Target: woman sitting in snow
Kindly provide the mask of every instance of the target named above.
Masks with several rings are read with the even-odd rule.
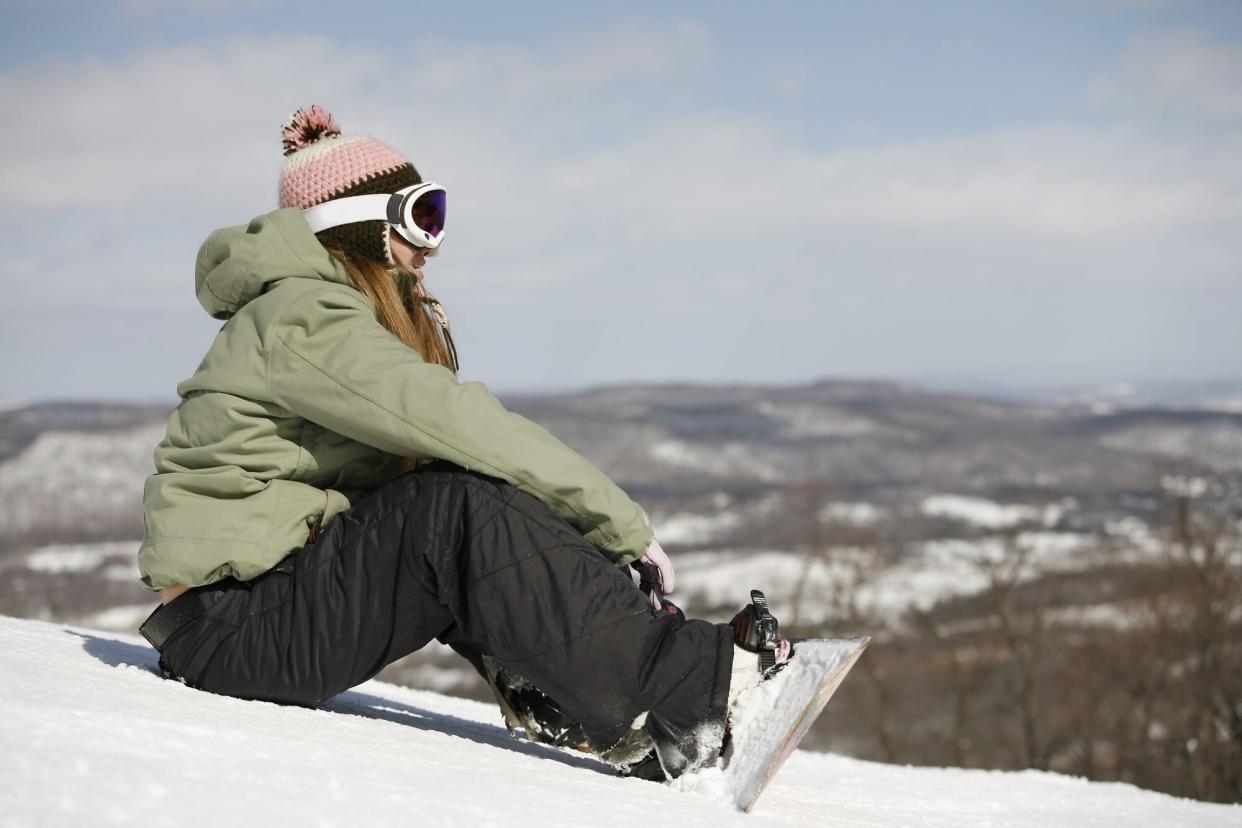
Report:
[[[194,375],[183,382],[144,490],[145,535],[138,559],[143,581],[163,602],[142,627],[167,675],[215,694],[312,706],[374,676],[386,665],[438,638],[468,658],[493,684],[509,720],[550,739],[571,731],[587,748],[623,768],[664,779],[707,765],[719,755],[731,702],[764,673],[751,625],[687,620],[660,597],[673,588],[674,572],[642,509],[598,469],[535,423],[506,410],[481,383],[457,381],[457,355],[444,310],[424,286],[423,267],[444,236],[445,189],[422,178],[408,158],[371,137],[342,135],[334,119],[318,106],[297,111],[284,126],[280,208],[210,235],[199,251],[195,273],[196,296],[213,319],[226,320]],[[646,597],[629,574],[632,562],[648,574]],[[537,701],[513,688],[538,687]],[[789,645],[781,638],[776,660],[786,659]]]

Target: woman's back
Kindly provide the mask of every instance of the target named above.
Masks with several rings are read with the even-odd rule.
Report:
[[[215,231],[201,249],[196,268],[196,291],[203,308],[216,319],[227,319],[193,376],[176,386],[182,402],[169,418],[167,434],[154,450],[156,473],[147,479],[144,493],[146,532],[139,564],[147,586],[160,587],[173,583],[200,584],[230,575],[245,580],[264,571],[307,540],[307,519],[322,515],[323,522],[351,505],[341,489],[371,489],[391,480],[401,470],[401,457],[324,428],[273,401],[269,380],[269,355],[282,311],[295,299],[315,290],[348,291],[361,302],[366,298],[349,284],[348,276],[309,231],[298,210],[287,208],[266,214],[245,225]]]

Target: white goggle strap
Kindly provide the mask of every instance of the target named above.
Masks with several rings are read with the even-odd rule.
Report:
[[[337,226],[364,221],[389,221],[389,202],[400,197],[393,194],[375,194],[332,199],[302,211],[313,233]]]
[[[416,246],[433,248],[438,246],[444,235],[444,230],[435,236],[430,236],[416,226],[411,228],[407,222],[406,208],[410,207],[423,192],[445,189],[431,182],[425,182],[416,187],[390,194],[375,194],[332,199],[302,211],[313,233],[317,233],[323,230],[347,224],[366,221],[387,221],[398,234]]]

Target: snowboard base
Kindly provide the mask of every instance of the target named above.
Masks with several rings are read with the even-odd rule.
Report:
[[[793,640],[795,654],[777,674],[753,687],[739,700],[729,744],[724,757],[725,783],[739,809],[749,812],[785,760],[791,755],[870,641],[868,635],[851,639],[815,639]]]

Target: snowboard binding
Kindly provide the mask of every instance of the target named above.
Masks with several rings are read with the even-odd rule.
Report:
[[[557,748],[567,748],[590,754],[611,767],[620,776],[630,776],[655,781],[663,781],[664,777],[651,737],[644,729],[630,727],[615,745],[603,750],[593,749],[580,723],[571,719],[554,700],[518,675],[502,667],[491,656],[484,656],[488,682],[505,718],[507,728],[511,736],[517,737],[521,733],[526,739]]]
[[[735,634],[735,643],[742,648],[758,655],[760,673],[767,679],[785,666],[794,653],[791,642],[779,634],[779,620],[771,613],[764,592],[754,588],[750,594],[752,602],[738,612],[730,622]]]
[[[493,657],[486,654],[483,658],[487,681],[504,716],[509,734],[515,736],[521,731],[531,740],[557,747],[571,747],[585,751],[586,740],[581,725],[564,713],[556,702],[522,677],[505,668]]]

